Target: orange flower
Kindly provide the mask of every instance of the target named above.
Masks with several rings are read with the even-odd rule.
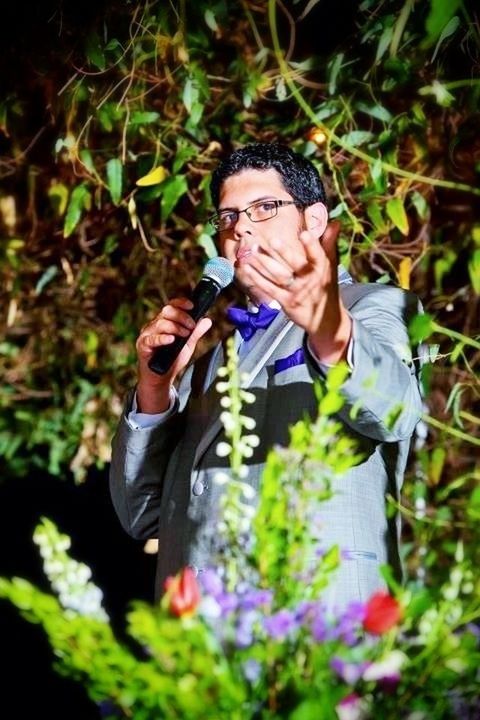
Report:
[[[194,572],[191,567],[186,566],[177,576],[167,578],[165,582],[165,587],[167,598],[167,606],[170,612],[178,617],[190,616],[193,615],[201,599],[199,586]]]
[[[386,632],[400,621],[402,617],[402,608],[397,600],[385,591],[381,590],[372,595],[370,599],[366,605],[363,626],[365,630],[373,634],[382,634]]]

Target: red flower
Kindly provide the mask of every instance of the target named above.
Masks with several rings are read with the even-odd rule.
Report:
[[[179,617],[192,615],[195,611],[201,599],[200,591],[194,571],[189,567],[185,567],[176,577],[168,577],[165,583],[165,588],[167,596],[167,606],[171,613]]]
[[[363,626],[365,630],[373,634],[382,634],[386,632],[400,621],[402,616],[402,608],[398,601],[386,592],[382,590],[372,595],[370,599],[366,605]]]

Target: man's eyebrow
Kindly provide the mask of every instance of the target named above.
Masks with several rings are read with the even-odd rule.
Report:
[[[257,198],[250,201],[246,206],[247,207],[261,201],[266,200],[274,200],[275,198],[271,195],[265,195],[267,196],[262,196]],[[233,211],[235,212],[239,209],[236,207],[226,207],[224,208],[219,208],[218,212]]]

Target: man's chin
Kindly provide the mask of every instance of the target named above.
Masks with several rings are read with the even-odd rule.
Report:
[[[248,285],[247,283],[243,282],[236,277],[234,282],[237,287],[254,303],[257,305],[264,304],[268,304],[272,299],[263,294],[253,285]]]

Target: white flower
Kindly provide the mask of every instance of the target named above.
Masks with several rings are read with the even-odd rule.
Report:
[[[222,423],[227,433],[235,429],[235,422],[233,417],[231,413],[226,411],[225,411],[220,414],[220,420]]]
[[[248,499],[252,499],[254,498],[256,494],[255,489],[251,486],[245,483],[243,483],[242,487],[242,491],[245,498]]]
[[[254,429],[256,425],[256,421],[252,418],[248,416],[242,416],[244,415],[240,416],[243,426],[248,430],[252,430]]]
[[[219,485],[224,485],[230,481],[230,479],[229,475],[223,472],[217,472],[214,477],[214,482]]]
[[[207,619],[216,619],[220,617],[222,611],[220,606],[216,600],[211,596],[203,596],[198,608],[198,611],[200,615]]]
[[[242,400],[248,404],[254,403],[255,401],[255,396],[253,393],[243,390],[245,391],[241,391],[241,394]]]
[[[220,457],[224,457],[228,456],[232,449],[232,448],[228,443],[224,442],[219,442],[216,448],[216,454]]]
[[[362,677],[366,681],[374,681],[389,677],[393,677],[398,676],[401,668],[404,665],[408,658],[401,650],[393,650],[382,660],[371,664],[364,672]]]

